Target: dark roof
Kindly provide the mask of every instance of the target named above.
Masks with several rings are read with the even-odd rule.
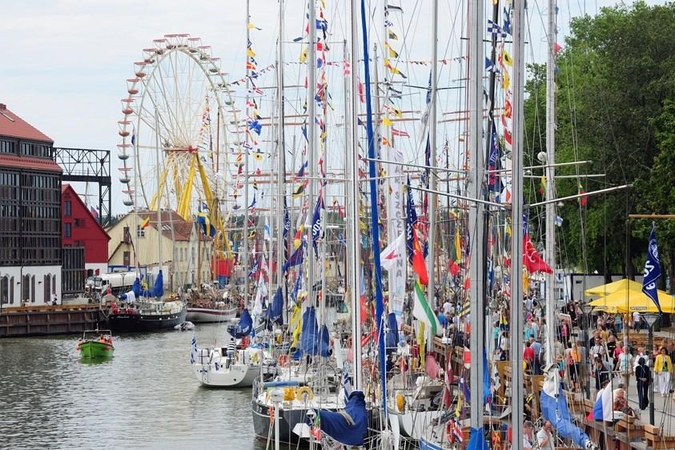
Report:
[[[189,241],[192,228],[194,226],[192,222],[187,222],[174,211],[170,211],[162,210],[161,214],[162,228],[162,234],[166,237],[170,239],[174,238],[177,241]],[[156,229],[158,228],[157,213],[156,211],[146,211],[138,211],[139,218],[143,221],[148,218],[150,218],[149,225]],[[172,226],[173,228],[173,237],[172,234]]]
[[[0,166],[22,169],[26,169],[42,171],[62,172],[62,168],[52,160],[44,158],[24,157],[13,156],[11,155],[0,154]],[[0,121],[2,120],[0,116]]]
[[[4,136],[35,141],[39,141],[53,144],[53,140],[37,129],[6,108],[6,104],[0,103],[0,136]]]

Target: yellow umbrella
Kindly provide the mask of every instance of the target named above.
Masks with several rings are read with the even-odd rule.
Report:
[[[639,312],[658,312],[658,309],[652,300],[642,292],[631,289],[623,291],[617,291],[604,297],[594,300],[588,303],[595,308],[593,309],[621,313],[638,311]],[[658,289],[658,297],[662,312],[667,313],[671,313],[675,312],[675,298],[664,291]]]
[[[605,296],[617,292],[625,292],[629,290],[634,291],[642,291],[642,284],[628,279],[622,279],[620,280],[596,287],[590,288],[584,291],[584,295],[588,297],[597,296]]]

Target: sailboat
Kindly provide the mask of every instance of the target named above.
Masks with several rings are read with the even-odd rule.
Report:
[[[250,344],[250,335],[252,331],[253,322],[248,310],[244,309],[241,314],[238,326],[231,326],[226,330],[223,342],[220,346],[198,348],[196,336],[193,335],[191,344],[190,363],[195,378],[205,387],[230,388],[239,388],[252,386],[256,378],[268,379],[274,377],[276,370],[276,365],[274,360],[266,350],[260,346]]]
[[[184,302],[178,299],[170,301],[163,301],[164,291],[163,271],[160,269],[157,275],[152,290],[142,290],[139,277],[136,279],[132,290],[119,296],[119,302],[113,302],[109,310],[107,319],[109,328],[116,332],[154,331],[172,329],[186,320],[186,306]]]

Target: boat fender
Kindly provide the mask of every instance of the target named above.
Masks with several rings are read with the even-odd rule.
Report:
[[[313,391],[307,386],[302,386],[297,389],[295,394],[297,399],[304,401],[311,401],[314,397]]]
[[[287,354],[283,354],[278,357],[278,362],[279,366],[284,367],[288,367],[290,364],[290,356]]]
[[[284,389],[284,401],[293,401],[296,397],[295,389],[291,387],[287,387],[285,388]]]
[[[400,393],[396,393],[396,405],[399,412],[403,412],[405,409],[405,405],[406,403],[404,395]]]
[[[253,354],[251,358],[251,362],[255,364],[256,363],[258,362],[259,358],[258,352],[257,352]]]

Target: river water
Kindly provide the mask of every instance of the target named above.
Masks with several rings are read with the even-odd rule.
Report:
[[[115,351],[113,359],[98,363],[81,363],[76,347],[77,336],[0,339],[0,449],[64,448],[73,449],[109,448],[114,449],[191,449],[220,448],[242,450],[264,450],[267,443],[255,439],[253,431],[250,388],[238,390],[217,390],[201,388],[188,363],[192,332],[169,331],[165,332],[114,336]],[[222,330],[222,325],[210,324],[195,327],[200,346],[213,344]]]

